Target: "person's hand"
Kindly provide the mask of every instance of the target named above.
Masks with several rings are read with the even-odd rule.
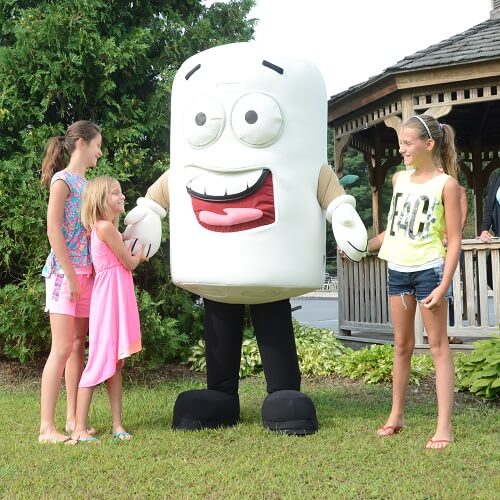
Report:
[[[437,309],[442,303],[447,301],[444,298],[447,290],[444,290],[442,286],[440,285],[433,290],[428,296],[421,301],[421,302],[426,309],[433,310]]]
[[[76,274],[67,277],[68,285],[68,289],[70,297],[70,302],[76,302],[80,300],[81,292],[80,282],[79,281]]]
[[[490,232],[485,230],[486,231],[482,231],[480,235],[476,238],[486,243],[490,243],[492,242],[492,238]]]

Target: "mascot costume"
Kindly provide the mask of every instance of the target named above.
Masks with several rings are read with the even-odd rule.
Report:
[[[167,207],[170,214],[171,275],[176,285],[204,298],[207,389],[185,391],[178,396],[174,409],[173,428],[196,429],[235,425],[239,420],[240,412],[238,392],[239,372],[245,304],[249,307],[266,379],[268,395],[262,406],[262,418],[265,428],[290,434],[310,434],[317,430],[316,412],[312,401],[300,391],[300,377],[289,299],[319,288],[323,284],[325,257],[325,216],[330,221],[337,242],[350,259],[359,261],[364,254],[367,242],[366,230],[356,211],[354,198],[345,194],[333,170],[327,166],[327,95],[321,74],[313,64],[271,54],[251,42],[225,45],[206,50],[188,59],[179,69],[173,83],[171,113],[171,167],[148,190],[125,220],[127,238],[147,243],[150,256],[159,248],[162,218]]]

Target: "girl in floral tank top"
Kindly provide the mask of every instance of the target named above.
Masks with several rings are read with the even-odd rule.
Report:
[[[42,374],[41,389],[41,419],[39,435],[39,443],[56,443],[77,444],[67,434],[72,432],[75,424],[77,387],[83,370],[85,342],[88,329],[90,300],[94,278],[89,248],[89,239],[80,219],[81,198],[86,184],[85,174],[88,169],[94,167],[101,156],[101,135],[99,127],[90,121],[78,121],[71,125],[64,136],[57,136],[49,139],[42,167],[42,183],[50,190],[47,214],[47,232],[51,249],[42,272],[46,282],[46,311],[50,313],[51,335],[51,350]],[[64,371],[67,396],[66,434],[57,431],[54,420],[55,409],[60,388]],[[66,165],[66,155],[70,158]]]

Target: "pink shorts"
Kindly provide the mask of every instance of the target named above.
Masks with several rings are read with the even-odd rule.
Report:
[[[80,283],[80,287],[81,291],[80,300],[71,302],[68,287],[68,282],[64,274],[52,274],[46,280],[46,301],[45,312],[59,314],[63,314],[80,318],[89,318],[91,296],[94,280],[93,274],[77,274],[77,278]]]

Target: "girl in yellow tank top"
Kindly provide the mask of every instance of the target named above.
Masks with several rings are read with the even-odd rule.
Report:
[[[414,347],[414,322],[417,304],[420,308],[436,370],[436,385],[438,412],[436,431],[426,444],[426,449],[443,449],[453,441],[451,418],[454,392],[454,373],[453,360],[447,337],[447,315],[449,291],[461,249],[461,218],[460,193],[457,181],[457,156],[454,144],[454,131],[449,125],[441,124],[430,115],[419,115],[411,118],[403,124],[400,133],[400,152],[406,165],[409,170],[396,173],[393,178],[393,196],[386,230],[368,242],[368,252],[379,251],[379,257],[388,261],[388,291],[395,342],[393,377],[393,399],[391,412],[385,423],[377,432],[380,437],[394,436],[403,429],[405,399],[410,373],[411,357]],[[445,226],[447,234],[447,250],[442,243]]]

